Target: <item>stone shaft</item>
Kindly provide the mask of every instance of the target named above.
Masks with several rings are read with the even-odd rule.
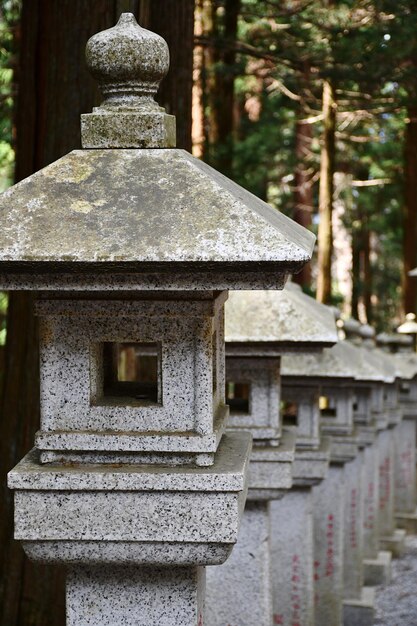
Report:
[[[185,567],[112,567],[106,566],[88,567],[78,566],[71,569],[68,575],[66,588],[67,604],[67,626],[157,626],[202,626],[204,622],[204,598],[205,568],[193,566]]]
[[[302,626],[314,626],[313,550],[313,525],[312,492],[310,488],[290,490],[282,499],[271,502],[271,553],[273,608],[273,623],[288,626],[295,624]]]

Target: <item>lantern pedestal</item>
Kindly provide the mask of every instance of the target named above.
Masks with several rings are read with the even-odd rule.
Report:
[[[379,467],[379,516],[380,538],[380,546],[382,550],[386,550],[391,552],[393,557],[398,557],[402,555],[404,551],[405,531],[400,529],[395,529],[394,510],[394,440],[392,428],[381,431],[378,435]]]
[[[231,433],[223,436],[212,467],[202,468],[178,466],[168,467],[141,465],[47,465],[39,463],[39,453],[33,450],[9,475],[9,486],[15,490],[15,537],[22,542],[27,555],[34,560],[64,564],[71,568],[67,591],[68,625],[75,626],[87,623],[95,625],[136,624],[194,625],[203,614],[205,565],[224,563],[236,542],[246,494],[246,482],[251,440],[249,433]],[[142,621],[132,621],[136,610]]]
[[[345,527],[344,536],[343,581],[344,590],[343,615],[343,626],[372,626],[374,619],[374,593],[372,589],[364,589],[363,562],[363,502],[362,498],[363,472],[363,453],[359,452],[355,459],[346,464],[344,468],[345,480],[344,495],[345,493],[344,508]]]
[[[271,547],[271,501],[281,498],[292,485],[291,470],[294,457],[295,439],[294,433],[284,431],[279,446],[254,446],[250,462],[248,498],[241,524],[238,541],[230,557],[223,566],[207,569],[207,623],[211,626],[223,626],[227,624],[255,624],[259,626],[270,626],[272,618]],[[276,555],[279,560],[282,555]]]
[[[395,448],[395,520],[398,527],[411,534],[417,534],[416,490],[416,451],[415,447],[416,435],[416,427],[415,416],[409,418],[405,416],[402,422],[396,427]]]
[[[379,474],[378,451],[376,442],[364,450],[363,454],[364,462],[363,485],[363,534],[364,556],[363,564],[364,572],[364,584],[374,586],[388,584],[391,578],[391,553],[387,551],[379,551],[379,523],[378,519],[379,507]]]
[[[160,626],[189,626],[202,625],[204,617],[204,589],[205,567],[185,567],[111,567],[107,566],[84,567],[80,566],[71,568],[68,574],[66,588],[67,607],[66,612],[67,626],[79,626],[84,623],[93,626],[112,626],[116,624],[126,626],[148,626],[156,624]]]

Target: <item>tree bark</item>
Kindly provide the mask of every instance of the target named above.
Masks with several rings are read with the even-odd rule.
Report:
[[[403,243],[403,255],[404,259],[403,268],[403,304],[404,314],[415,311],[417,290],[417,283],[416,278],[408,277],[408,272],[416,267],[417,263],[416,245],[417,229],[417,105],[410,105],[407,112],[408,116],[405,132],[404,165],[405,175],[404,188],[404,192]]]
[[[335,148],[336,113],[336,101],[334,88],[330,81],[325,80],[323,86],[323,114],[324,128],[321,152],[320,181],[319,194],[319,217],[318,240],[318,267],[317,290],[317,300],[327,304],[331,302],[332,285],[332,274],[331,269],[333,242],[332,225],[333,194],[334,188]]]
[[[298,120],[296,125],[295,148],[297,163],[295,174],[294,207],[293,219],[306,228],[310,229],[312,224],[313,204],[313,188],[309,180],[307,161],[307,156],[311,148],[312,134],[312,125]],[[311,263],[307,263],[299,273],[293,276],[293,280],[305,288],[309,288],[311,284]]]
[[[209,163],[226,175],[233,176],[233,141],[234,119],[234,87],[236,72],[236,56],[235,45],[237,37],[238,18],[241,4],[241,0],[225,0],[223,14],[219,15],[220,0],[212,0],[211,23],[211,38],[214,44],[209,47],[209,57],[208,70],[211,77],[209,84]]]
[[[125,8],[126,3],[110,0],[87,2],[82,0],[24,0],[19,37],[20,51],[18,74],[18,99],[16,113],[16,157],[15,180],[19,181],[80,145],[79,113],[90,111],[100,98],[96,87],[85,66],[84,51],[86,41],[93,34],[114,24],[121,9]],[[5,368],[0,405],[0,470],[1,474],[0,515],[0,581],[0,626],[61,626],[65,625],[64,604],[64,578],[57,568],[31,563],[27,560],[19,543],[13,540],[12,494],[6,488],[6,474],[29,450],[33,444],[35,431],[39,428],[39,387],[37,325],[33,313],[34,294],[10,293],[7,323],[7,343],[5,353]]]
[[[159,104],[165,108],[167,112],[176,116],[177,128],[177,146],[192,152],[192,99],[193,77],[194,25],[194,0],[139,0],[139,20],[142,26],[162,36],[167,42],[170,49],[170,69],[168,74],[162,82],[156,98]]]

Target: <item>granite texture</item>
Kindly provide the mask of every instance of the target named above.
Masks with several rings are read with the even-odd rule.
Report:
[[[312,494],[310,489],[295,489],[288,492],[282,500],[271,502],[271,549],[272,587],[274,623],[289,626],[296,624],[300,626],[313,626],[314,622],[313,539]]]
[[[344,601],[343,608],[343,626],[374,626],[375,610],[375,590],[370,587],[363,587],[360,596],[354,600]]]
[[[294,486],[312,486],[317,484],[326,477],[328,470],[330,459],[331,439],[328,437],[322,437],[319,449],[296,449],[292,472]]]
[[[315,617],[315,626],[342,625],[343,576],[344,500],[343,496],[344,484],[344,474],[343,467],[331,466],[327,477],[317,486],[313,488],[314,567]]]
[[[416,497],[416,420],[407,419],[403,421],[394,429],[395,434],[394,447],[394,481],[395,485],[394,502],[395,511],[398,513],[415,513],[417,504]]]
[[[394,439],[392,429],[379,432],[377,444],[378,446],[379,468],[379,522],[380,538],[391,535],[394,531]]]
[[[309,385],[305,378],[300,380],[295,376],[287,377],[284,370],[281,380],[281,393],[283,403],[292,405],[295,409],[296,413],[294,417],[296,424],[296,444],[297,450],[306,449],[317,449],[320,444],[320,427],[319,390],[318,384]],[[285,414],[284,416],[284,425],[285,423]]]
[[[111,560],[117,562],[117,543],[121,542],[121,562],[126,562],[126,543],[136,543],[137,564],[141,558],[140,545],[144,546],[144,562],[148,563],[153,550],[155,562],[162,562],[166,541],[171,547],[171,556],[177,552],[182,564],[192,557],[186,554],[190,544],[196,544],[199,561],[205,558],[206,562],[219,562],[220,552],[226,559],[228,550],[236,541],[246,495],[246,481],[251,435],[244,433],[224,436],[226,446],[220,449],[213,468],[164,468],[148,466],[132,466],[116,468],[106,466],[56,467],[43,466],[32,456],[9,474],[9,486],[15,489],[15,537],[32,545],[38,541],[47,558],[48,544],[51,553],[62,548],[68,561],[84,558],[88,562],[92,542],[111,544],[113,552]],[[93,552],[90,557],[95,561],[98,554]],[[216,551],[214,544],[219,544],[220,550]]]
[[[364,559],[375,559],[378,557],[379,545],[379,453],[377,444],[375,443],[371,446],[366,448],[363,452],[363,460],[364,466],[362,491],[363,493],[363,533]]]
[[[294,283],[289,283],[283,291],[264,291],[255,293],[251,291],[231,292],[226,309],[226,317],[225,334],[227,343],[272,343],[283,348],[292,348],[296,350],[318,350],[337,342],[337,332],[334,318],[329,309],[304,293]]]
[[[149,626],[153,624],[160,626],[187,626],[204,623],[204,596],[205,574],[204,568],[196,567],[145,568],[125,567],[79,567],[71,568],[67,579],[66,592],[66,626]]]
[[[270,358],[262,358],[232,357],[226,356],[226,383],[243,383],[249,385],[249,391],[248,410],[235,410],[231,408],[227,426],[232,430],[244,429],[250,432],[255,440],[262,440],[273,441],[278,445],[281,434],[280,411],[280,357]]]
[[[70,272],[75,263],[92,272],[120,267],[125,272],[146,270],[156,272],[210,268],[214,278],[216,272],[235,269],[242,276],[247,273],[257,275],[258,280],[264,268],[287,274],[300,268],[310,259],[315,238],[311,233],[185,151],[176,149],[133,149],[103,150],[76,150],[8,189],[0,198],[0,220],[8,225],[0,231],[0,270],[29,271],[36,262],[36,280],[57,270]]]
[[[292,477],[295,452],[295,433],[285,430],[281,442],[279,446],[259,445],[254,444],[250,459],[248,489],[248,500],[269,499],[273,499],[272,492],[278,489],[279,493],[274,497],[282,497],[281,489],[291,489],[293,482]]]
[[[122,462],[122,453],[149,453],[144,462],[151,462],[150,452],[156,453],[156,463],[160,460],[158,453],[178,452],[189,453],[215,453],[224,428],[227,412],[224,395],[224,374],[223,305],[227,293],[222,292],[211,300],[191,296],[176,301],[173,293],[170,299],[148,300],[43,300],[37,304],[37,312],[40,317],[40,355],[41,429],[36,438],[36,446],[43,451],[59,452],[59,459],[78,451],[100,452],[105,462]],[[159,347],[159,392],[157,402],[151,403],[130,398],[107,397],[103,385],[103,347],[106,342],[152,343]],[[128,456],[126,461],[131,463],[134,457]],[[139,454],[136,461],[142,462]]]
[[[352,386],[323,384],[321,388],[321,393],[323,397],[327,398],[329,406],[321,411],[320,419],[321,429],[324,434],[331,435],[350,435],[353,431],[353,418],[354,396],[354,391]]]
[[[362,452],[355,459],[344,466],[344,521],[345,525],[344,538],[343,571],[344,599],[349,601],[360,599],[364,582],[363,577],[363,563],[364,553],[363,530],[364,507],[363,506],[363,478],[364,470]]]
[[[207,568],[206,621],[207,626],[224,626],[228,624],[235,626],[271,626],[272,615],[271,575],[270,552],[270,530],[269,503],[251,502],[246,505],[238,541],[229,558],[223,566]]]

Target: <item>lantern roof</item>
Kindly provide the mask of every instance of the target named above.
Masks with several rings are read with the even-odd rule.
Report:
[[[313,234],[186,151],[175,148],[175,119],[158,106],[152,97],[167,70],[169,59],[167,46],[163,39],[139,27],[132,14],[123,14],[117,26],[93,37],[87,45],[87,59],[90,70],[100,83],[105,100],[92,113],[82,116],[82,150],[75,150],[8,189],[0,198],[0,286],[7,288],[65,288],[62,284],[96,289],[98,275],[113,275],[112,288],[127,288],[120,274],[135,276],[134,287],[166,288],[172,284],[174,276],[184,288],[241,288],[281,288],[287,275],[298,270],[311,258],[314,242]],[[58,281],[57,273],[67,279]]]
[[[281,367],[281,372],[283,376],[292,376],[323,379],[341,381],[355,380],[359,382],[383,382],[384,378],[381,373],[367,357],[365,350],[354,345],[347,341],[340,341],[331,348],[326,348],[320,355],[291,355],[291,357],[283,357]]]
[[[225,339],[228,344],[270,344],[278,348],[280,352],[293,351],[318,351],[337,342],[337,332],[334,314],[324,305],[302,292],[299,286],[289,282],[283,291],[238,291],[230,292],[225,308]]]

